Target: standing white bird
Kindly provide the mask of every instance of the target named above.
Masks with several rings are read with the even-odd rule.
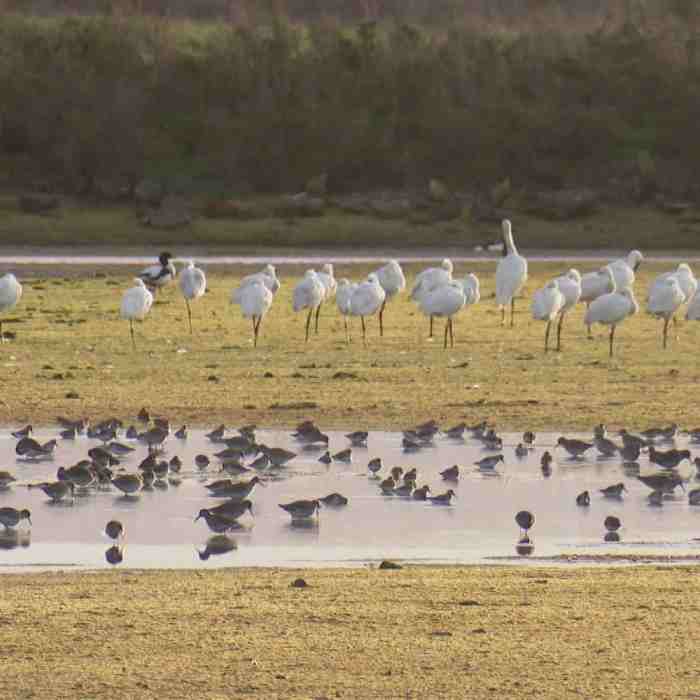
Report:
[[[480,285],[478,277],[473,273],[468,273],[462,281],[462,285],[465,297],[465,305],[476,305],[480,300]]]
[[[542,288],[537,290],[534,295],[531,306],[531,312],[534,319],[537,320],[546,321],[544,352],[548,352],[548,342],[552,321],[560,314],[566,303],[566,298],[560,289],[558,280],[556,279],[549,282]]]
[[[656,277],[650,285],[648,293],[648,301],[652,297],[655,287],[670,278],[676,279],[684,296],[684,303],[689,302],[695,294],[698,288],[698,283],[689,265],[685,263],[680,263],[675,271],[663,273]]]
[[[631,250],[625,258],[621,258],[608,263],[612,270],[616,287],[620,291],[626,288],[632,289],[635,281],[635,274],[638,270],[644,258],[641,252],[637,250]]]
[[[439,268],[428,268],[419,273],[416,277],[410,295],[410,299],[419,303],[422,295],[429,293],[432,289],[446,284],[452,281],[453,265],[451,259],[444,259]],[[429,329],[429,337],[433,337],[433,319],[431,315]]]
[[[190,260],[186,262],[185,266],[181,271],[179,277],[179,287],[185,299],[187,309],[190,333],[193,334],[191,309],[190,302],[203,296],[206,290],[206,277],[204,272],[199,268],[195,267],[194,262]]]
[[[133,325],[134,319],[143,320],[148,313],[153,303],[153,295],[146,287],[141,278],[135,278],[135,286],[127,290],[124,294],[122,299],[120,313],[121,317],[129,320],[130,326],[130,332],[133,348],[136,349]]]
[[[647,304],[647,312],[655,317],[664,319],[663,332],[663,349],[667,347],[668,324],[685,300],[685,296],[680,286],[678,279],[674,276],[670,276],[662,280],[657,281],[652,287]]]
[[[582,279],[578,270],[572,268],[566,274],[556,278],[558,284],[559,290],[564,296],[564,303],[559,313],[559,319],[557,327],[557,351],[561,351],[561,333],[565,315],[578,303],[581,295],[581,283]]]
[[[378,312],[385,299],[385,293],[379,282],[377,275],[374,273],[370,273],[365,281],[359,284],[350,297],[350,315],[355,316],[360,316],[361,320],[363,337],[363,342],[366,346],[366,334],[365,317],[373,315]]]
[[[613,348],[615,328],[627,318],[638,312],[639,307],[631,289],[627,288],[617,291],[613,270],[607,266],[608,274],[613,291],[599,297],[591,302],[584,316],[584,323],[589,326],[596,322],[605,325],[610,325],[609,348],[609,356],[613,357]]]
[[[419,306],[422,312],[431,317],[443,317],[447,319],[445,326],[444,339],[444,348],[447,349],[448,330],[450,338],[451,347],[454,347],[453,317],[466,303],[465,290],[461,281],[453,280],[446,284],[435,288],[421,296],[419,300]]]
[[[698,291],[691,300],[688,306],[686,313],[686,320],[691,320],[700,321],[700,291]]]
[[[321,303],[316,307],[315,322],[315,333],[318,334],[318,327],[320,311],[323,301],[332,299],[336,292],[337,284],[334,275],[333,265],[329,263],[323,265],[321,272],[317,273],[318,278],[323,287],[323,297]]]
[[[348,326],[347,317],[350,313],[350,304],[352,295],[358,285],[344,278],[338,282],[336,292],[336,303],[338,310],[343,317],[346,337],[346,343],[350,343],[350,338]]]
[[[241,294],[244,287],[257,281],[261,281],[274,295],[280,289],[280,283],[276,273],[276,269],[272,264],[267,264],[264,269],[260,272],[245,276],[241,280],[238,287],[232,292],[231,303],[236,304],[240,303]]]
[[[155,291],[168,284],[175,279],[177,273],[174,265],[171,261],[173,257],[171,253],[167,252],[163,252],[158,256],[159,263],[148,267],[141,271],[138,276],[147,286],[150,290]]]
[[[527,259],[519,255],[513,239],[511,224],[510,220],[502,220],[502,233],[505,246],[504,257],[499,261],[496,272],[496,301],[502,313],[502,325],[505,325],[506,307],[509,303],[511,307],[511,327],[514,327],[514,320],[515,298],[527,280],[528,274]]]
[[[15,307],[21,298],[23,289],[21,285],[13,274],[8,273],[0,278],[0,313],[11,309]],[[4,342],[4,337],[2,329],[2,320],[0,317],[0,343]]]
[[[397,260],[391,260],[386,264],[377,270],[376,273],[380,284],[384,290],[385,294],[385,300],[382,304],[379,314],[379,319],[380,337],[383,337],[383,314],[387,303],[395,296],[404,290],[406,286],[406,280],[402,269]]]
[[[239,303],[243,317],[252,319],[253,331],[254,347],[257,347],[257,343],[260,325],[263,318],[271,307],[273,299],[273,292],[266,286],[262,280],[258,279],[246,285],[241,291]],[[232,298],[232,303],[236,303]]]
[[[304,309],[309,309],[306,324],[306,334],[305,339],[308,343],[309,335],[309,329],[312,315],[318,306],[322,303],[324,294],[324,287],[315,271],[312,269],[306,272],[304,277],[295,287],[293,293],[293,310],[295,313]]]

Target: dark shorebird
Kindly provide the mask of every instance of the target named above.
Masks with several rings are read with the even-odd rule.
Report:
[[[333,455],[332,456],[333,461],[337,461],[347,463],[352,463],[352,451],[349,447]]]
[[[589,492],[586,490],[576,496],[576,502],[577,506],[585,507],[589,507],[591,501]]]
[[[348,504],[348,499],[344,496],[338,493],[332,493],[328,495],[319,499],[325,506],[338,507],[344,506]]]
[[[82,419],[73,420],[60,416],[56,418],[57,423],[65,430],[74,430],[78,434],[82,434],[90,426],[90,421],[84,418]]]
[[[396,486],[396,482],[393,477],[389,476],[380,483],[379,486],[381,490],[384,495],[393,495],[393,492]]]
[[[0,508],[0,522],[6,530],[15,528],[21,521],[26,519],[31,527],[31,515],[29,510],[25,509],[20,510],[10,507]]]
[[[116,441],[111,441],[106,447],[107,450],[114,455],[120,456],[121,455],[125,455],[135,451],[136,450],[132,447]]]
[[[430,488],[428,485],[424,485],[423,487],[417,488],[413,491],[412,498],[415,500],[419,500],[423,501],[427,500],[428,494],[430,492]]]
[[[405,452],[417,452],[425,446],[423,443],[404,437],[402,440],[402,447]]]
[[[305,520],[310,518],[320,510],[320,501],[316,499],[312,500],[299,500],[286,504],[278,504],[280,508],[281,508],[291,515],[292,520]]]
[[[96,471],[94,467],[79,463],[68,468],[60,467],[57,472],[57,479],[60,481],[69,481],[76,487],[85,489],[94,484],[96,480]]]
[[[107,549],[105,553],[105,559],[109,564],[113,565],[117,565],[123,561],[124,552],[123,548],[118,545],[113,545]]]
[[[515,517],[515,520],[522,532],[520,533],[523,535],[527,535],[527,532],[531,529],[534,524],[535,520],[534,516],[531,512],[526,510],[522,510],[517,513]]]
[[[208,509],[201,509],[195,519],[195,522],[200,519],[204,519],[207,525],[212,532],[218,533],[222,533],[233,530],[241,529],[242,526],[238,523],[236,519],[232,518],[225,514],[219,513],[214,513]]]
[[[103,447],[94,447],[88,450],[88,455],[95,465],[102,466],[114,466],[119,464],[119,461],[110,451]]]
[[[210,441],[215,442],[219,442],[223,441],[224,436],[226,429],[225,425],[221,424],[216,428],[205,435]]]
[[[390,471],[390,473],[394,481],[398,482],[401,478],[403,473],[403,468],[399,466],[394,466]]]
[[[55,482],[44,482],[37,484],[30,484],[28,488],[40,488],[52,501],[57,502],[63,500],[67,495],[74,496],[75,485],[70,481],[57,481]]]
[[[459,478],[459,465],[453,465],[453,466],[440,472],[442,479],[448,481],[457,481]]]
[[[327,451],[317,460],[320,462],[325,464],[329,464],[333,461],[329,451]]]
[[[620,447],[611,440],[603,437],[594,437],[593,441],[596,448],[600,455],[604,457],[613,457],[620,451]]]
[[[700,505],[700,489],[692,489],[688,495],[689,505]]]
[[[690,451],[673,449],[665,452],[657,451],[652,444],[649,448],[649,461],[665,469],[674,469],[684,460],[690,460],[691,456]]]
[[[625,485],[621,482],[617,483],[599,490],[605,497],[610,498],[620,499],[623,492],[627,491]]]
[[[368,433],[367,431],[355,431],[344,436],[350,441],[352,446],[357,447],[367,447]]]
[[[124,528],[121,522],[114,520],[110,520],[105,527],[105,532],[108,537],[115,540],[123,536],[125,532]]]
[[[218,515],[224,515],[231,519],[236,520],[243,516],[247,511],[253,516],[252,502],[247,499],[239,501],[227,501],[215,507],[207,509],[210,513]]]
[[[593,443],[590,443],[575,439],[569,439],[563,436],[558,439],[556,447],[563,447],[569,454],[573,458],[582,458],[587,450],[593,447]]]
[[[640,435],[647,440],[672,440],[676,435],[678,431],[678,425],[674,423],[670,425],[662,428],[656,427],[641,431]]]
[[[534,432],[530,431],[526,431],[523,435],[522,440],[526,446],[533,447],[536,441],[536,436]]]
[[[51,458],[57,444],[57,440],[51,440],[43,444],[38,443],[36,440],[30,437],[22,437],[15,446],[15,451],[17,455],[29,460],[37,460]]]
[[[183,425],[182,427],[178,429],[175,433],[175,438],[183,440],[187,439],[188,435],[188,429],[187,425]]]
[[[269,457],[264,453],[260,455],[250,463],[250,468],[261,471],[269,467],[270,463]]]
[[[607,426],[602,423],[594,426],[593,432],[594,438],[607,438]]]
[[[125,435],[126,439],[131,440],[137,440],[139,435],[138,431],[135,426],[131,425],[127,430]]]
[[[451,505],[451,498],[456,498],[455,492],[451,489],[442,494],[435,496],[429,496],[427,500],[430,500],[433,505]]]
[[[176,473],[180,473],[183,463],[179,456],[174,455],[169,462],[169,468],[171,472]]]
[[[263,445],[260,445],[260,450],[267,455],[272,467],[281,467],[283,466],[297,456],[296,453],[280,448],[269,448]]]
[[[208,539],[203,550],[197,550],[200,561],[206,561],[212,556],[218,556],[237,550],[237,545],[234,540],[223,534],[217,534]]]
[[[150,423],[151,419],[150,414],[146,408],[142,407],[137,415],[137,420],[142,423],[146,424]]]
[[[140,435],[139,438],[142,442],[145,442],[148,447],[149,452],[157,452],[162,446],[162,445],[169,435],[169,430],[162,427],[157,426]]]
[[[481,470],[493,470],[499,462],[505,463],[504,458],[502,454],[498,455],[485,457],[478,461],[473,463]]]
[[[371,459],[368,463],[368,469],[374,476],[383,468],[382,459],[378,457]]]
[[[33,429],[32,425],[27,425],[23,428],[18,430],[11,433],[12,436],[18,440],[22,438],[27,437],[32,433]]]
[[[144,484],[141,476],[137,474],[121,474],[114,478],[111,482],[116,488],[126,495],[133,495],[139,492],[142,488]]]
[[[194,457],[195,465],[200,469],[205,469],[210,465],[210,460],[208,456],[203,454],[199,454]]]
[[[514,450],[515,456],[521,459],[527,457],[529,453],[529,449],[522,443],[518,443]]]
[[[641,447],[639,443],[634,442],[630,442],[619,449],[619,453],[624,463],[636,463],[639,458],[641,451]]]
[[[460,440],[464,438],[464,433],[467,428],[466,423],[462,422],[445,431],[446,436],[451,439]]]
[[[7,471],[0,471],[0,490],[4,490],[9,488],[11,484],[17,481],[15,477],[11,473]]]
[[[651,492],[648,496],[649,505],[654,506],[663,506],[664,492],[657,490]]]
[[[415,483],[417,479],[417,469],[414,467],[403,473],[403,477],[404,483],[413,482]]]
[[[59,432],[59,437],[64,440],[75,440],[78,434],[76,428],[72,427],[73,428],[68,428],[63,430]]]
[[[684,481],[682,477],[675,473],[661,473],[642,476],[637,476],[637,479],[643,483],[653,491],[659,491],[663,494],[670,494],[674,493],[676,487],[681,486],[684,490]]]
[[[615,516],[607,516],[604,521],[604,526],[608,532],[615,532],[619,530],[621,526],[621,520]]]
[[[628,432],[626,429],[622,429],[618,432],[623,441],[623,445],[626,446],[635,444],[639,446],[640,449],[642,449],[650,446],[651,442],[648,440]]]
[[[262,483],[260,478],[257,475],[252,477],[249,481],[244,481],[236,483],[229,482],[230,480],[226,480],[217,486],[215,490],[211,492],[211,495],[217,497],[224,497],[231,500],[242,501],[248,497],[256,485]],[[224,483],[228,481],[228,484]]]
[[[397,496],[403,498],[410,498],[414,488],[413,482],[406,482],[401,485],[396,487],[393,492]]]
[[[296,441],[306,445],[310,445],[318,443],[328,445],[329,441],[329,436],[321,431],[315,426],[303,432],[294,434]]]

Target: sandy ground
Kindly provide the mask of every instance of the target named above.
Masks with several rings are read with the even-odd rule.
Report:
[[[235,570],[143,573],[129,572],[4,575],[1,580],[2,667],[0,693],[7,698],[563,698],[700,698],[700,670],[697,666],[699,577],[697,568],[482,568],[408,568],[400,571],[358,570]],[[306,579],[307,589],[290,587],[297,576]]]

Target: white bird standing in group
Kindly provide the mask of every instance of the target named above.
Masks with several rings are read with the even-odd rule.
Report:
[[[130,332],[133,348],[136,349],[133,325],[134,319],[143,320],[148,313],[153,303],[153,295],[146,287],[141,278],[135,278],[135,286],[127,290],[124,294],[122,299],[120,313],[121,317],[129,320],[130,326]]]
[[[452,280],[453,264],[450,259],[444,259],[439,268],[428,268],[419,273],[415,278],[410,297],[410,299],[419,303],[422,296],[428,293],[437,287],[446,285]],[[433,337],[433,318],[431,315],[429,329],[429,337]]]
[[[561,333],[565,315],[578,303],[581,295],[581,276],[578,270],[572,268],[566,274],[556,278],[558,284],[559,290],[564,296],[564,303],[559,313],[559,320],[557,326],[557,342],[556,351],[561,351]]]
[[[15,307],[21,298],[23,289],[21,285],[13,274],[8,273],[0,278],[0,313],[7,311]],[[2,329],[2,318],[0,318],[0,343],[4,342],[4,337]]]
[[[670,276],[654,283],[651,288],[647,304],[647,309],[648,313],[655,317],[664,319],[663,330],[663,348],[666,349],[667,345],[668,326],[671,319],[685,301],[685,296],[679,284],[678,279],[674,276]]]
[[[186,262],[185,266],[179,276],[179,287],[185,299],[187,309],[190,333],[193,334],[191,307],[190,302],[203,296],[206,290],[206,277],[204,272],[199,268],[195,267],[194,262],[190,260]]]
[[[359,284],[350,297],[350,315],[355,316],[360,316],[362,326],[363,342],[366,346],[366,332],[365,317],[373,315],[378,312],[385,299],[385,293],[379,282],[377,275],[374,273],[370,273],[365,281]]]
[[[514,320],[515,298],[526,282],[528,277],[528,269],[527,260],[518,253],[514,243],[510,221],[505,219],[502,223],[502,233],[505,246],[503,258],[499,261],[496,272],[496,301],[502,313],[502,325],[505,325],[506,307],[509,303],[511,307],[511,327],[514,327]]]
[[[639,308],[631,288],[627,288],[617,291],[614,274],[610,266],[606,267],[612,291],[602,295],[591,302],[584,316],[584,323],[590,327],[594,323],[600,323],[604,325],[610,325],[609,348],[609,356],[613,357],[613,348],[615,328],[627,318],[638,312]]]
[[[271,307],[273,299],[273,293],[265,284],[261,279],[256,279],[239,290],[235,290],[232,296],[231,303],[240,305],[241,311],[243,316],[252,320],[253,328],[253,337],[254,347],[257,347],[257,343],[261,321]],[[237,291],[241,292],[236,295]]]
[[[566,298],[560,289],[558,278],[549,282],[542,288],[537,290],[534,295],[531,306],[531,312],[534,319],[537,320],[546,321],[544,352],[548,352],[548,342],[552,321],[560,314],[566,303]]]
[[[338,310],[343,317],[346,337],[346,343],[350,343],[350,336],[348,327],[347,316],[350,315],[351,308],[350,303],[352,295],[358,285],[344,278],[338,282],[336,292],[336,303]]]
[[[383,337],[383,314],[387,303],[395,296],[404,290],[406,286],[406,280],[402,268],[396,260],[391,260],[376,271],[379,282],[385,293],[385,299],[379,311],[379,321],[380,337]]]
[[[280,289],[280,283],[277,277],[275,268],[272,264],[267,264],[264,269],[260,272],[249,275],[242,278],[237,288],[232,292],[231,303],[239,304],[243,288],[248,285],[258,281],[262,282],[274,295]]]
[[[175,279],[177,273],[174,265],[171,261],[173,257],[171,253],[167,252],[163,252],[158,256],[159,263],[148,267],[141,271],[138,276],[147,286],[151,290],[155,292],[160,288],[168,284]]]
[[[449,333],[451,347],[454,347],[453,316],[458,313],[466,303],[465,290],[462,282],[455,279],[446,284],[435,288],[421,296],[418,303],[422,312],[431,317],[446,317],[444,336],[444,348],[447,349],[448,331]]]
[[[293,310],[295,313],[305,309],[309,309],[306,324],[306,328],[305,341],[308,342],[310,324],[312,315],[318,306],[322,303],[325,289],[314,269],[306,271],[304,278],[295,287],[293,293]]]
[[[333,265],[329,263],[323,265],[321,272],[317,273],[317,276],[323,288],[323,293],[322,300],[316,308],[315,319],[315,334],[318,334],[318,328],[320,311],[323,301],[332,299],[336,292],[337,284],[334,275]]]
[[[683,303],[689,303],[696,293],[698,289],[698,283],[689,265],[685,263],[680,263],[675,271],[663,273],[657,276],[654,281],[650,284],[647,300],[650,300],[654,292],[655,287],[670,278],[676,279],[684,297]],[[671,318],[675,323],[675,315]]]

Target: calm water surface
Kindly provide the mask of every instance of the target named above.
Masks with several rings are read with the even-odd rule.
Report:
[[[519,530],[513,519],[519,509],[530,509],[537,519],[531,534],[537,555],[626,553],[675,555],[700,554],[700,507],[691,507],[680,489],[659,508],[647,504],[649,490],[616,460],[596,460],[592,449],[588,460],[574,462],[557,450],[551,477],[543,478],[539,460],[544,449],[552,450],[558,434],[539,435],[537,446],[525,460],[513,456],[519,436],[505,435],[504,462],[493,473],[481,472],[472,463],[487,454],[478,441],[436,438],[435,446],[410,455],[402,451],[400,433],[371,433],[367,449],[353,449],[353,464],[334,463],[327,466],[318,461],[321,452],[304,452],[285,431],[259,431],[258,441],[299,452],[286,468],[263,473],[267,485],[253,490],[254,518],[247,514],[240,520],[245,529],[232,535],[238,549],[202,562],[197,553],[211,535],[203,521],[193,522],[199,509],[223,502],[208,495],[203,483],[227,476],[219,473],[216,458],[203,474],[193,465],[196,453],[212,454],[226,446],[210,443],[201,431],[192,431],[185,442],[171,437],[166,444],[166,458],[178,454],[184,462],[180,485],[144,492],[136,499],[126,499],[114,490],[92,491],[66,503],[52,504],[39,489],[28,490],[24,484],[55,478],[56,468],[78,462],[96,442],[80,436],[75,442],[60,441],[53,461],[27,462],[15,456],[15,440],[8,429],[0,431],[0,468],[11,471],[20,482],[0,493],[0,505],[31,509],[33,524],[29,538],[10,539],[0,530],[0,571],[79,567],[92,569],[106,567],[105,551],[112,543],[102,532],[107,520],[121,519],[127,531],[122,568],[179,568],[233,566],[345,566],[376,562],[384,558],[423,563],[492,563],[514,555]],[[449,508],[381,495],[377,480],[367,476],[367,461],[381,456],[387,472],[394,465],[418,468],[418,485],[429,484],[434,494],[453,487],[458,497]],[[303,498],[317,498],[335,491],[349,497],[349,505],[341,509],[324,508],[311,527],[295,527],[277,504]],[[622,520],[621,543],[603,543],[605,516],[614,514]],[[630,492],[621,500],[605,499],[597,490],[619,481],[624,481]],[[137,450],[121,463],[132,472],[146,455],[146,447],[132,442]],[[463,473],[458,484],[443,482],[438,472],[457,463]],[[592,506],[586,509],[575,506],[575,496],[586,488],[591,492]],[[332,454],[348,445],[342,433],[330,433]],[[54,437],[58,430],[45,429],[34,436],[41,441]],[[645,458],[641,458],[641,474],[652,472]],[[696,470],[684,463],[688,475]]]

